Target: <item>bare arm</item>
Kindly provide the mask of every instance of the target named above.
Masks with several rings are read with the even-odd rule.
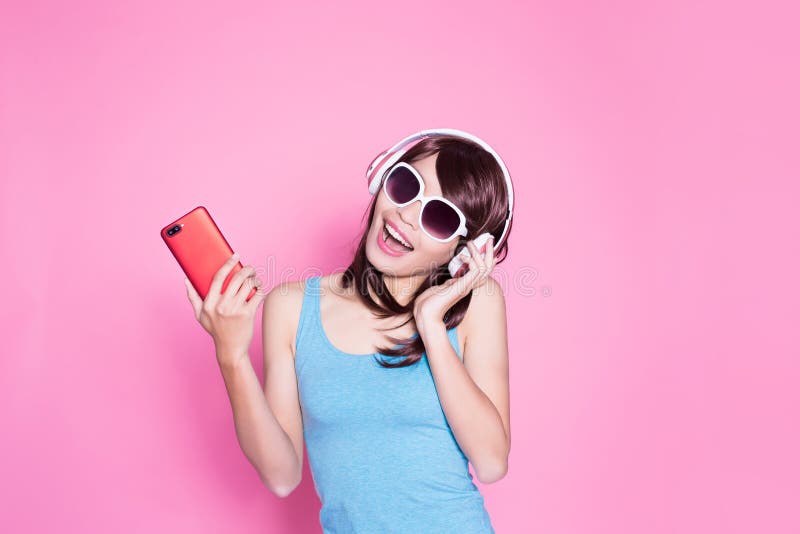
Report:
[[[440,319],[418,323],[443,410],[459,445],[474,467],[479,480],[483,483],[492,483],[504,477],[507,472],[510,447],[510,426],[508,356],[505,305],[502,288],[490,277],[485,285],[475,288],[467,315],[462,323],[468,330],[462,364],[448,339],[444,323]]]
[[[293,313],[298,316],[302,302],[296,291],[280,291],[280,285],[265,296],[260,292],[247,303],[245,298],[250,289],[249,279],[254,271],[249,265],[235,274],[224,294],[220,295],[221,282],[232,268],[236,258],[231,258],[216,274],[207,298],[204,302],[187,280],[187,292],[198,320],[214,339],[218,362],[231,404],[237,437],[242,451],[257,471],[263,483],[277,496],[285,497],[299,484],[302,474],[302,422],[297,392],[293,353]],[[265,384],[263,389],[249,359],[248,349],[253,331],[253,315],[263,299],[263,328],[265,363]]]
[[[247,458],[256,469],[263,483],[277,496],[285,497],[298,485],[302,474],[302,465],[291,440],[270,408],[259,380],[248,357],[238,358],[238,364],[219,364],[231,404],[236,432],[240,447]]]

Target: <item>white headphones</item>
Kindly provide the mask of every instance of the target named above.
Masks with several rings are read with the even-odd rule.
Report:
[[[495,250],[501,245],[506,237],[513,213],[513,186],[506,165],[497,153],[484,141],[473,135],[461,130],[447,128],[422,130],[403,139],[389,149],[385,150],[372,160],[366,171],[366,176],[368,183],[368,189],[371,195],[375,195],[380,189],[383,177],[390,168],[417,142],[425,138],[445,136],[459,137],[474,142],[483,148],[495,158],[504,175],[508,193],[508,213],[502,234],[494,246]],[[450,262],[449,269],[454,278],[464,264],[462,258],[465,251],[469,250],[463,247]],[[476,245],[481,252],[486,242],[491,235],[487,233],[476,238]]]

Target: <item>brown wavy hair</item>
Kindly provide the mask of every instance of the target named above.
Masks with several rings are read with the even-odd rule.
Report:
[[[467,237],[460,236],[456,251],[482,233],[487,232],[493,235],[496,244],[500,237],[508,214],[508,198],[506,182],[501,168],[493,156],[479,145],[459,137],[444,136],[423,139],[406,152],[400,160],[409,163],[437,153],[436,170],[443,196],[460,207],[466,217]],[[362,302],[380,318],[409,314],[408,318],[401,326],[413,320],[414,300],[430,286],[441,284],[451,278],[446,262],[429,274],[405,307],[395,300],[383,281],[384,274],[370,263],[366,254],[367,235],[373,221],[378,192],[372,199],[365,213],[366,225],[351,263],[342,276],[342,285],[347,288],[354,284]],[[384,367],[405,367],[419,362],[425,349],[421,338],[416,334],[406,339],[386,335],[399,348],[381,348],[378,353],[389,356],[407,356],[402,360],[396,361],[377,360]],[[444,315],[444,322],[448,330],[460,324],[466,313],[472,296],[471,292],[451,307]],[[496,264],[505,260],[508,252],[508,234],[505,241],[495,250]],[[379,300],[375,302],[369,292],[370,286]],[[510,234],[512,222],[507,232]]]

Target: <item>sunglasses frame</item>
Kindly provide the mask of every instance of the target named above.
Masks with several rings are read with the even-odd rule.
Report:
[[[421,201],[421,207],[419,211],[419,226],[426,235],[437,242],[446,243],[450,241],[457,236],[467,237],[466,218],[461,210],[453,203],[444,197],[436,195],[432,196],[428,196],[424,195],[425,185],[424,181],[419,173],[410,165],[404,162],[397,162],[384,175],[382,187],[384,193],[387,199],[394,205],[398,207],[403,207],[419,200]],[[436,200],[443,202],[449,206],[455,211],[459,218],[460,222],[459,226],[453,234],[444,239],[435,237],[427,230],[422,222],[422,216],[426,206],[430,202]],[[404,203],[398,203],[392,199],[387,190],[387,185],[388,179],[398,167],[403,167],[409,170],[416,178],[419,184],[419,190],[416,196],[410,200]]]

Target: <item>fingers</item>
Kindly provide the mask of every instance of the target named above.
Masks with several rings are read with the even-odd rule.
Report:
[[[207,296],[207,300],[216,301],[222,292],[222,284],[236,264],[239,259],[239,253],[234,253],[231,257],[227,259],[214,276],[210,285],[209,292]]]
[[[489,272],[490,272],[494,269],[496,259],[494,255],[494,237],[490,237],[487,242],[486,247],[486,255],[485,255]]]
[[[478,258],[479,263],[485,266],[487,275],[491,271],[494,265],[494,237],[490,236],[486,241],[483,247],[483,251],[479,253]]]
[[[256,278],[256,282],[258,283],[258,288],[259,288],[253,296],[245,305],[253,314],[258,307],[265,298],[267,293],[261,286],[260,280]]]
[[[485,262],[480,252],[475,245],[474,240],[467,243],[471,254],[469,259],[471,267],[471,269],[476,266],[478,274],[483,274],[485,267]]]
[[[254,287],[260,286],[261,282],[256,276],[254,267],[248,265],[241,270],[237,272],[226,291],[226,295],[230,294],[231,302],[236,306],[244,304],[248,295]],[[235,293],[232,292],[238,286]]]
[[[476,286],[483,284],[488,278],[490,272],[494,265],[494,259],[493,238],[490,238],[485,245],[485,252],[483,256],[472,241],[468,241],[467,245],[471,253],[469,260],[471,273],[474,269],[474,275],[473,279],[476,283]]]
[[[469,270],[462,278],[469,282],[470,286],[482,273],[482,267],[479,262],[480,255],[476,247],[472,241],[468,241],[467,246],[470,254],[466,261],[469,265]]]
[[[236,302],[238,293],[243,289],[243,285],[248,278],[255,275],[255,269],[252,265],[247,265],[236,272],[231,278],[222,296],[222,301]],[[240,300],[243,301],[244,297]]]

